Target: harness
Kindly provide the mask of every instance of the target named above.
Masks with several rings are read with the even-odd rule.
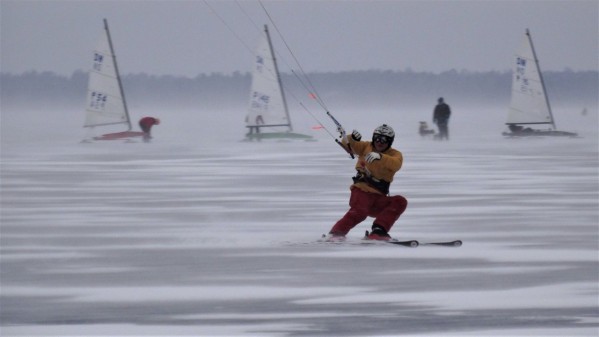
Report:
[[[363,182],[367,184],[375,189],[385,195],[389,195],[390,182],[388,182],[374,178],[363,173],[358,170],[356,176],[352,177],[353,183]]]

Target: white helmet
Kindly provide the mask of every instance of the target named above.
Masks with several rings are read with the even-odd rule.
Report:
[[[389,126],[385,124],[382,125],[378,127],[374,130],[374,134],[378,134],[386,136],[392,138],[396,137],[395,136],[394,130]]]
[[[389,126],[385,124],[383,124],[375,129],[373,133],[373,141],[376,137],[377,139],[376,135],[383,136],[387,137],[389,145],[390,147],[394,140],[395,134],[394,130]]]

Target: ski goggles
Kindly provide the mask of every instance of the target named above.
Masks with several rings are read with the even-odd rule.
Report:
[[[374,134],[372,140],[374,141],[372,142],[377,142],[381,144],[386,144],[390,143],[390,138],[386,136],[378,134]]]

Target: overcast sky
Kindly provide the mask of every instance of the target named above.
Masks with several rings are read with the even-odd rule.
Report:
[[[353,70],[403,70],[424,71],[437,73],[453,69],[475,71],[505,71],[511,69],[513,55],[526,29],[530,28],[542,70],[598,70],[599,1],[328,1],[263,1],[262,3],[305,71],[331,72]],[[121,73],[140,73],[194,77],[201,73],[250,71],[253,63],[252,51],[259,35],[258,26],[269,24],[275,47],[280,54],[280,70],[298,69],[259,2],[255,1],[26,1],[0,0],[1,71],[16,74],[28,71],[49,71],[69,76],[76,70],[88,71],[92,62],[91,53],[103,29],[102,19],[107,17]]]

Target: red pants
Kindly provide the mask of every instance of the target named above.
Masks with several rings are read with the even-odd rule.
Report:
[[[392,196],[387,196],[379,194],[365,192],[355,187],[351,187],[351,195],[349,203],[350,209],[331,229],[330,233],[341,235],[345,235],[358,224],[365,220],[368,216],[375,217],[374,223],[384,228],[388,232],[400,216],[405,210],[407,206],[407,199],[400,195]]]

